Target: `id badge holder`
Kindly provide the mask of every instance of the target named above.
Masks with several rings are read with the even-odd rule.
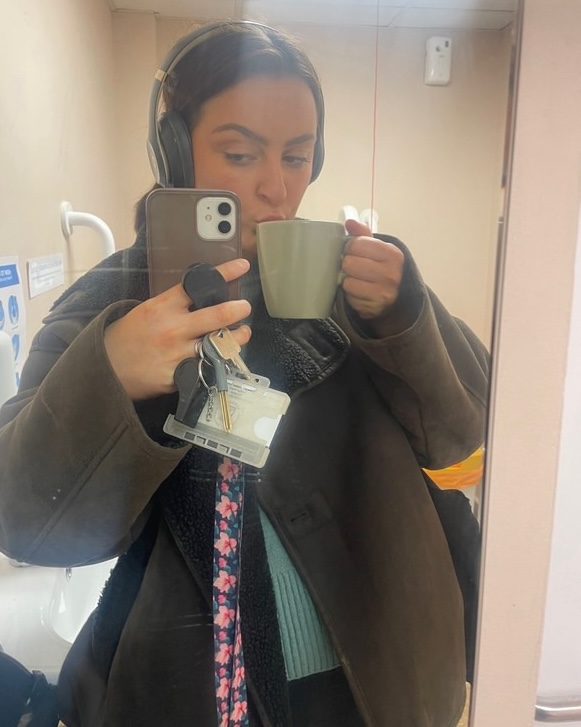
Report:
[[[290,398],[286,393],[270,388],[268,379],[253,374],[251,379],[228,375],[228,398],[232,421],[232,432],[226,432],[221,418],[220,406],[209,407],[210,402],[206,402],[195,427],[189,427],[175,419],[174,415],[169,415],[164,425],[164,431],[174,437],[258,468],[263,467],[270,453],[270,445],[282,418],[288,409]]]

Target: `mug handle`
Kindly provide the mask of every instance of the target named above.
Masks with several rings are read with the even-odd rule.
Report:
[[[341,287],[344,280],[347,276],[342,269],[339,272],[337,280],[337,287]],[[347,243],[354,236],[350,235],[345,235],[343,241],[343,248]],[[342,253],[341,260],[342,260],[344,256]]]

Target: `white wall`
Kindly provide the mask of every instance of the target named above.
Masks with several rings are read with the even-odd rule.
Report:
[[[119,209],[115,123],[113,41],[110,10],[105,0],[20,0],[3,4],[0,28],[0,97],[3,103],[0,118],[0,165],[2,180],[0,199],[0,255],[19,255],[21,276],[25,276],[27,258],[61,252],[65,253],[66,281],[70,281],[100,260],[101,250],[95,232],[75,230],[70,248],[61,234],[59,212],[61,200],[69,200],[75,209],[100,215],[118,233]],[[64,288],[42,294],[27,303],[28,341],[52,302]]]

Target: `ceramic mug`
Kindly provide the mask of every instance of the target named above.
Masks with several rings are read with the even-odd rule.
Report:
[[[267,309],[270,317],[281,318],[312,319],[328,317],[332,312],[338,287],[344,277],[341,271],[341,265],[345,243],[349,238],[342,224],[336,222],[293,219],[289,220],[264,222],[257,225],[257,247],[260,278]]]

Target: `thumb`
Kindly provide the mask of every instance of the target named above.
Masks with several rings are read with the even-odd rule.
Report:
[[[372,232],[370,228],[365,224],[361,222],[357,221],[353,219],[348,219],[345,223],[345,227],[348,234],[354,236],[372,236]]]

